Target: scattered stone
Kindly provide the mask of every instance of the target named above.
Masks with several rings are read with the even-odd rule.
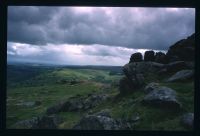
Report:
[[[144,61],[154,61],[155,59],[155,52],[153,51],[146,51],[144,55]]]
[[[136,122],[140,120],[140,118],[137,114],[137,116],[131,116],[133,117],[129,120],[132,122]]]
[[[58,80],[56,83],[62,84],[66,84],[73,85],[81,83],[82,81],[71,79],[73,80],[65,79],[60,79],[62,80]]]
[[[27,108],[35,107],[41,105],[41,101],[32,101],[34,102],[31,101],[29,102],[23,102],[15,104],[18,106],[29,107]]]
[[[103,116],[110,117],[111,119],[110,110],[108,109],[103,109],[105,110],[101,110],[101,111],[94,114],[94,115],[99,116]]]
[[[181,123],[184,127],[192,129],[193,127],[194,117],[194,113],[187,113],[183,115],[181,119]]]
[[[164,68],[160,70],[159,69],[158,74],[161,74],[162,75],[167,73],[167,69],[165,68]]]
[[[56,115],[48,116],[44,115],[39,117],[34,117],[31,119],[20,121],[15,124],[14,124],[13,128],[22,129],[57,129],[57,126],[64,121],[63,120],[61,117],[60,117]]]
[[[158,89],[160,87],[158,83],[152,82],[153,83],[149,83],[145,88],[144,91],[145,93],[149,93],[155,89]]]
[[[51,107],[50,107],[46,110],[46,114],[49,115],[54,114],[60,112],[76,111],[87,110],[92,108],[98,105],[104,101],[110,98],[109,97],[109,96],[105,94],[94,94],[90,95],[86,97],[80,97],[70,98],[69,100],[62,102],[59,103]]]
[[[189,79],[193,77],[194,73],[194,71],[192,70],[182,70],[178,72],[171,76],[167,81],[168,82],[181,81]]]
[[[143,61],[143,58],[141,53],[138,52],[133,54],[132,53],[129,63],[134,62],[138,62]]]
[[[145,104],[149,104],[153,106],[169,109],[179,109],[181,108],[181,104],[178,101],[176,97],[176,92],[170,88],[166,87],[160,87],[155,89],[145,96],[142,102]]]
[[[107,109],[102,111],[101,111],[92,115],[87,115],[82,118],[79,123],[76,124],[73,128],[73,129],[84,130],[127,130],[131,129],[131,123],[123,119],[118,119],[116,120],[111,117],[108,110]]]
[[[119,130],[120,128],[117,123],[113,118],[111,118],[109,114],[104,112],[99,112],[99,113],[92,115],[87,115],[82,118],[79,123],[76,124],[73,128],[73,129],[80,130]]]

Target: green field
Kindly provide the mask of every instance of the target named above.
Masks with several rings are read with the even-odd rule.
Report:
[[[110,75],[110,70],[84,69],[55,68],[50,68],[48,69],[42,68],[35,70],[32,69],[32,74],[26,74],[31,72],[30,66],[28,71],[22,70],[20,74],[19,70],[13,69],[12,68],[9,70],[7,82],[8,82],[7,89],[7,128],[13,128],[13,126],[16,122],[38,116],[44,114],[47,108],[63,100],[66,100],[71,97],[76,96],[86,96],[92,93],[102,92],[114,97],[114,99],[108,100],[104,102],[98,106],[91,109],[92,112],[96,112],[105,109],[111,109],[111,116],[114,118],[131,118],[132,115],[139,115],[141,119],[137,125],[133,128],[136,130],[188,130],[181,126],[179,121],[182,114],[186,112],[193,112],[194,108],[193,106],[194,94],[194,84],[192,80],[190,80],[184,83],[177,82],[171,83],[166,83],[162,82],[168,77],[161,77],[153,75],[149,75],[146,79],[146,83],[158,81],[162,85],[170,87],[175,90],[178,94],[178,99],[182,104],[183,108],[180,112],[175,112],[142,105],[141,101],[145,95],[141,88],[134,93],[120,97],[118,87],[116,84],[120,79],[124,75]],[[89,111],[84,111],[80,112],[62,112],[58,114],[63,117],[65,121],[58,127],[61,129],[70,129],[79,121],[81,117],[85,115]],[[29,102],[31,101],[40,101],[41,105],[34,107],[25,107],[17,104],[24,102]],[[70,81],[72,80],[79,81],[79,83],[72,85],[64,82]],[[109,86],[109,87],[105,89],[105,86]]]

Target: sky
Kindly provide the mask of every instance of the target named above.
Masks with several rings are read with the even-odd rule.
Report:
[[[186,38],[195,32],[195,8],[154,8],[120,7],[54,7],[32,6],[8,6],[8,13],[7,44],[7,62],[23,62],[46,63],[68,65],[114,65],[119,66],[127,64],[132,53],[139,52],[143,53],[147,50],[150,50],[166,52],[171,45],[182,39]]]

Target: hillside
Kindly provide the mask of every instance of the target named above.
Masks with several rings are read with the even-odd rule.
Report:
[[[67,67],[62,67],[50,66],[52,67],[32,66],[8,65],[7,108],[7,128],[46,129],[77,129],[124,130],[165,130],[169,131],[180,130],[189,130],[193,129],[194,97],[194,58],[186,59],[181,54],[186,50],[181,48],[190,48],[194,52],[194,46],[189,43],[194,42],[194,35],[189,38],[184,40],[184,44],[178,42],[171,46],[167,54],[150,51],[145,52],[144,61],[141,53],[134,53],[123,67],[104,67],[93,66],[81,67],[77,66]],[[180,51],[177,53],[177,48]]]

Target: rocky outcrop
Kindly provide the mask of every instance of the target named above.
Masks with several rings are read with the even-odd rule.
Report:
[[[131,55],[129,63],[134,62],[139,62],[143,61],[143,58],[141,53],[137,52],[138,53],[135,53]]]
[[[154,61],[155,59],[155,52],[153,51],[146,51],[144,55],[144,61]]]
[[[167,80],[166,82],[183,81],[189,79],[191,79],[193,77],[194,73],[194,71],[192,70],[182,70],[180,71],[179,71],[173,75],[168,79]]]
[[[58,125],[63,122],[63,119],[60,117],[56,115],[46,116],[48,115],[42,115],[44,116],[34,117],[31,119],[20,121],[13,125],[15,126],[12,127],[19,129],[57,129]]]
[[[194,113],[188,113],[184,114],[181,118],[181,123],[184,127],[192,129],[193,128],[194,118]]]
[[[133,62],[135,63],[130,63],[123,66],[123,71],[126,76],[129,77],[134,76],[132,75],[136,73],[139,74],[144,74],[149,72],[154,73],[163,68],[164,68],[165,65],[163,64],[158,63],[154,62]]]
[[[172,62],[168,64],[165,66],[167,70],[167,72],[175,72],[179,71],[183,69],[187,69],[188,68],[187,64],[183,61],[174,61],[176,62]]]
[[[53,114],[60,112],[75,111],[87,110],[96,106],[102,102],[108,99],[109,97],[108,95],[104,94],[92,94],[87,97],[70,98],[69,100],[62,102],[59,103],[53,106],[48,108],[46,111],[46,112],[48,115]]]
[[[155,62],[159,63],[166,64],[168,63],[168,59],[165,53],[161,52],[157,52],[155,56]]]
[[[195,34],[190,35],[187,39],[183,39],[177,42],[169,48],[168,53],[167,51],[167,56],[170,62],[176,61],[180,60],[178,61],[194,61],[195,55],[194,56],[195,52]]]
[[[142,61],[144,62],[132,62],[127,64],[123,66],[123,71],[125,75],[126,76],[122,78],[119,83],[119,87],[120,93],[134,92],[137,89],[141,87],[145,84],[144,82],[144,78],[145,74],[150,72],[151,73],[155,73],[163,68],[166,65],[158,63],[149,61],[150,62],[146,62]]]
[[[153,106],[162,108],[167,109],[167,108],[172,109],[179,109],[181,108],[181,104],[180,103],[177,99],[176,96],[176,92],[170,88],[166,87],[162,87],[162,86],[158,88],[156,88],[150,92],[150,93],[145,96],[142,102],[145,104],[148,104]]]
[[[134,91],[142,86],[143,86],[144,82],[144,78],[142,74],[136,74],[136,75],[131,77],[131,78],[124,77],[120,80],[119,85],[119,89],[121,94],[125,94],[127,93],[134,92]]]

